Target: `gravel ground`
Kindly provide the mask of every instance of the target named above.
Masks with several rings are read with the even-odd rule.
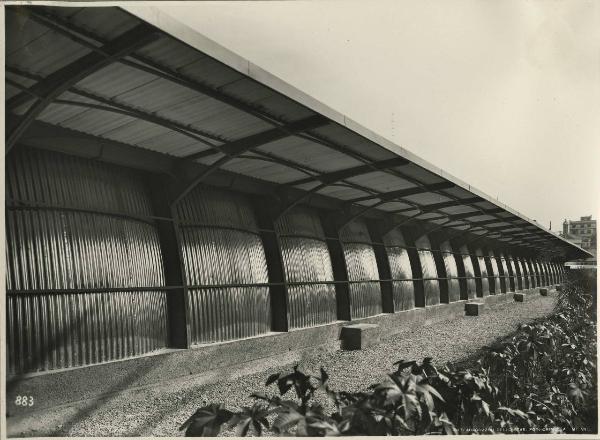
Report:
[[[46,412],[34,420],[9,423],[9,435],[40,436],[44,435],[77,436],[169,436],[183,435],[177,429],[198,407],[206,403],[221,402],[231,408],[252,404],[252,399],[248,397],[253,391],[265,391],[264,383],[268,375],[286,370],[282,367],[270,368],[267,360],[260,372],[242,376],[225,382],[202,385],[189,381],[128,392],[106,399],[87,408],[81,405],[62,408]],[[427,355],[433,357],[436,364],[448,362],[459,362],[474,356],[481,347],[513,332],[518,324],[531,321],[550,314],[556,297],[536,296],[529,301],[522,303],[509,302],[498,306],[482,316],[476,317],[466,317],[421,328],[383,339],[380,345],[360,351],[339,351],[317,355],[303,360],[299,366],[305,372],[317,374],[321,365],[329,372],[332,389],[354,391],[362,389],[383,379],[387,372],[391,371],[393,362],[402,359],[420,360]]]

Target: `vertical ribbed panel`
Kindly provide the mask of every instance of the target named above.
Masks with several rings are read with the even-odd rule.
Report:
[[[459,253],[462,259],[465,271],[466,282],[467,290],[467,295],[468,299],[472,299],[477,296],[476,289],[476,280],[475,273],[471,256],[470,257],[469,251],[466,245],[460,247]]]
[[[426,235],[422,235],[415,242],[419,259],[421,265],[423,278],[425,301],[425,306],[436,305],[440,303],[440,291],[437,270],[429,239]]]
[[[520,271],[522,275],[523,287],[523,289],[529,289],[530,287],[530,283],[529,270],[522,257],[515,258],[515,259],[519,267]]]
[[[149,199],[136,174],[128,170],[48,152],[33,150],[20,150],[10,156],[7,163],[6,198],[22,203],[19,209],[7,208],[6,217],[7,290],[107,289],[101,293],[17,293],[7,297],[7,335],[8,369],[10,374],[57,369],[120,359],[164,348],[167,344],[166,291],[110,291],[115,288],[164,286],[164,276],[158,236],[154,225],[127,218],[95,213],[67,211],[58,207],[103,210],[135,215],[151,215]],[[47,209],[34,209],[26,206],[30,204],[45,205]]]
[[[539,261],[538,259],[538,264],[542,278],[543,282],[543,286],[548,286],[549,283],[548,278],[546,267],[543,261]]]
[[[188,286],[210,286],[188,288],[191,334],[192,344],[217,342],[259,335],[270,331],[270,305],[268,287],[251,285],[267,283],[268,277],[265,253],[259,236],[253,211],[248,201],[242,197],[228,192],[202,188],[197,188],[178,205],[176,214],[181,226],[182,251],[186,278]]]
[[[481,275],[482,293],[483,296],[489,295],[490,291],[488,275],[487,268],[483,254],[482,249],[476,249],[475,254],[477,262],[478,263]]]
[[[540,283],[538,271],[530,258],[526,259],[527,264],[527,268],[529,271],[529,277],[531,281],[531,286],[532,288],[537,287],[539,287]]]
[[[448,286],[448,298],[449,302],[460,301],[460,286],[458,278],[458,268],[451,244],[447,241],[440,244],[440,249],[446,271]]]
[[[488,255],[491,267],[493,273],[488,274],[490,282],[490,290],[493,290],[495,294],[501,293],[500,271],[497,260],[493,252],[489,251]]]
[[[415,308],[414,288],[413,275],[409,257],[406,247],[406,243],[401,231],[394,229],[382,237],[385,247],[390,267],[393,290],[394,311],[409,310]]]
[[[538,287],[542,287],[545,286],[544,274],[540,263],[537,259],[532,260],[532,262],[534,266],[534,269],[536,273],[536,278],[538,282]]]
[[[350,305],[352,318],[361,318],[376,315],[382,313],[382,301],[379,281],[367,281],[380,279],[374,251],[371,244],[371,239],[365,223],[360,220],[355,220],[343,228],[340,232],[340,238],[342,242],[349,281],[364,281],[366,282],[350,283]]]
[[[501,254],[500,259],[501,265],[504,272],[505,288],[507,292],[512,292],[515,290],[515,286],[514,271],[512,267],[510,267],[510,263],[505,254]]]
[[[551,285],[555,284],[554,279],[553,273],[550,262],[546,261],[545,264],[546,269],[548,276],[548,284]]]
[[[513,273],[514,279],[514,285],[515,291],[523,289],[523,285],[521,268],[516,260],[516,259],[509,255],[508,254],[507,258]]]
[[[275,227],[278,234],[281,248],[286,279],[288,283],[312,282],[309,284],[297,284],[288,286],[288,324],[290,329],[303,328],[336,321],[336,293],[334,284],[315,284],[315,282],[330,282],[334,280],[331,260],[319,216],[312,210],[302,207],[297,207],[279,219]]]
[[[535,278],[535,274],[529,260],[524,258],[523,260],[523,264],[526,269],[528,276],[529,288],[534,288],[537,286]]]

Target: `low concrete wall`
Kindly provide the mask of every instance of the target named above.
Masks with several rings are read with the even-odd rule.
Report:
[[[225,367],[235,366],[240,369],[253,362],[267,359],[270,366],[283,365],[295,362],[303,357],[326,351],[334,351],[340,348],[339,338],[342,326],[351,322],[339,321],[331,324],[281,333],[271,333],[257,337],[222,343],[198,346],[185,350],[165,350],[158,353],[107,363],[8,378],[7,389],[7,412],[10,416],[30,414],[38,410],[84,400],[100,398],[123,391],[163,383],[179,379],[189,379],[197,376],[199,381],[215,381],[226,378]],[[352,324],[364,323],[380,325],[382,338],[417,328],[464,317],[466,300],[457,302],[375,316],[351,321]],[[469,301],[486,302],[486,311],[498,304],[513,300],[513,292],[477,298]],[[15,399],[19,396],[34,396],[34,407],[15,406]]]

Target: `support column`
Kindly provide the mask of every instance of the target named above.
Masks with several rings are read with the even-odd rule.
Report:
[[[467,276],[462,255],[456,253],[460,253],[460,249],[461,247],[457,241],[450,239],[449,242],[452,249],[456,264],[458,273],[459,280],[460,294],[460,300],[468,300]]]
[[[483,277],[481,272],[481,268],[479,264],[479,260],[476,254],[476,249],[473,248],[472,245],[467,245],[467,249],[470,255],[474,271],[476,286],[476,297],[484,297],[483,288]]]
[[[444,259],[441,253],[441,241],[438,234],[427,234],[436,266],[436,268],[438,279],[438,283],[440,294],[440,303],[449,304],[449,283],[447,277],[448,277],[445,264]]]
[[[167,290],[167,307],[169,338],[169,345],[173,348],[189,348],[191,344],[191,330],[190,326],[187,284],[183,262],[182,248],[179,228],[174,211],[171,207],[171,202],[176,193],[175,183],[166,176],[151,175],[147,179],[147,186],[150,191],[154,215],[172,219],[172,221],[158,220],[157,229],[162,255],[166,286],[176,286],[175,288]]]
[[[380,282],[380,286],[382,297],[382,309],[383,313],[394,313],[393,288],[393,283],[391,279],[391,270],[387,253],[383,240],[382,228],[381,223],[373,220],[367,221],[367,225],[375,255],[377,264]]]
[[[269,283],[274,283],[269,286],[269,291],[271,310],[271,327],[273,331],[280,332],[286,332],[289,330],[288,303],[288,295],[283,260],[280,243],[275,228],[274,220],[280,210],[274,200],[263,197],[258,197],[253,200],[255,213],[264,250],[267,264],[268,276]]]
[[[418,253],[415,244],[416,231],[412,227],[404,225],[399,228],[403,234],[407,245],[407,251],[409,258],[413,275],[415,296],[415,307],[425,307],[425,295],[423,277],[423,273]]]
[[[481,249],[483,257],[487,272],[488,283],[489,289],[489,294],[491,295],[498,294],[495,281],[497,275],[494,271],[493,266],[490,259],[488,248],[487,246],[482,246]]]
[[[338,320],[342,320],[351,321],[350,294],[350,289],[344,253],[342,244],[339,238],[339,232],[334,213],[323,213],[321,216],[321,221],[326,237],[326,241],[330,255],[335,283],[337,311],[337,316]]]

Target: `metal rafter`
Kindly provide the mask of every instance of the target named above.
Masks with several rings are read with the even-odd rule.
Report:
[[[71,87],[67,91],[76,95],[93,100],[104,105],[98,105],[87,102],[67,100],[58,98],[53,101],[53,103],[112,112],[125,115],[156,124],[189,137],[211,148],[219,150],[219,145],[213,143],[203,138],[207,138],[222,143],[227,143],[226,139],[184,124],[159,116],[154,113],[149,113],[111,98],[106,97],[75,87]],[[46,80],[42,76],[33,74],[11,66],[6,66],[7,72],[26,78],[41,81]],[[16,87],[21,89],[37,98],[42,98],[38,95],[34,95],[27,87],[9,79],[6,79],[7,82]]]
[[[123,63],[148,72],[172,81],[229,104],[243,111],[245,111],[261,119],[276,125],[282,124],[272,116],[261,110],[240,101],[233,97],[226,95],[210,87],[192,80],[183,77],[178,73],[149,59],[137,55],[130,57],[146,64],[144,65],[126,60],[122,60]],[[47,26],[56,30],[81,43],[93,46],[90,42],[72,33],[75,31],[86,38],[94,40],[101,43],[103,39],[84,29],[76,27],[71,23],[50,14],[42,13],[37,18]],[[366,160],[358,154],[319,138],[313,135],[309,136],[301,135],[302,137],[345,153],[360,160]],[[456,197],[441,191],[440,194],[460,202],[460,200]],[[469,204],[477,209],[481,207]],[[50,19],[46,16],[49,15]]]
[[[234,159],[244,153],[271,142],[308,130],[329,124],[329,120],[319,115],[316,115],[285,125],[284,130],[277,128],[246,137],[220,146],[225,155],[215,162],[193,179],[173,201],[172,206],[175,206],[210,174],[217,170],[223,165]],[[184,160],[192,160],[196,158],[197,154],[183,157]]]
[[[231,156],[236,156],[243,153],[269,143],[309,130],[327,125],[331,122],[326,118],[320,115],[314,115],[299,121],[292,122],[281,127],[276,128],[258,133],[220,146],[220,150],[225,154]],[[206,150],[201,152],[194,153],[183,157],[184,159],[193,160],[214,155],[215,151]]]
[[[177,72],[150,59],[139,55],[133,55],[129,57],[142,63],[142,64],[122,59],[121,63],[165,79],[220,101],[240,110],[244,111],[277,127],[281,127],[283,123],[265,112],[211,87],[186,77]],[[102,44],[104,39],[85,29],[76,26],[72,23],[41,10],[37,9],[32,18],[36,19],[44,25],[93,50],[99,49],[88,40],[92,40]],[[348,155],[367,164],[370,160],[357,153],[318,137],[313,134],[311,136],[301,135],[298,136],[325,146]],[[421,183],[408,175],[398,175],[414,183]]]
[[[460,199],[428,205],[424,205],[423,212],[430,212],[439,210],[445,208],[458,206],[480,202],[485,200],[480,197],[473,197],[466,199]],[[405,208],[405,209],[394,211],[391,212],[400,214],[399,213],[411,211],[414,209]]]
[[[19,138],[31,123],[55,98],[86,77],[103,67],[110,64],[155,40],[159,37],[154,28],[145,24],[141,24],[126,32],[103,46],[100,53],[96,52],[89,53],[52,73],[43,81],[37,83],[28,90],[32,93],[22,92],[7,101],[6,108],[14,108],[29,102],[33,94],[41,97],[27,110],[25,115],[10,131],[6,140],[6,153],[8,154]]]
[[[365,165],[350,168],[328,173],[324,173],[285,184],[289,187],[309,183],[315,181],[320,181],[322,183],[308,190],[300,197],[294,200],[290,203],[278,214],[278,219],[290,210],[310,197],[310,196],[324,188],[332,185],[337,182],[350,178],[376,171],[384,171],[389,168],[408,164],[410,162],[402,157],[380,161]]]
[[[126,60],[121,60],[122,63],[172,81],[178,84],[212,97],[262,119],[275,125],[280,124],[271,115],[267,115],[263,112],[236,99],[190,79],[183,77],[178,73],[147,58],[137,55],[130,57],[143,63],[142,65]],[[94,50],[98,49],[93,44],[88,41],[90,39],[101,43],[103,39],[84,29],[78,27],[60,18],[43,12],[43,10],[37,10],[41,12],[33,16],[46,26]],[[312,135],[305,138],[344,153],[363,161],[368,161],[358,154]],[[401,175],[405,179],[415,183],[416,179],[409,177],[411,176]],[[80,37],[82,34],[87,40]]]
[[[438,183],[425,185],[423,184],[417,187],[393,191],[385,193],[380,193],[374,196],[368,196],[350,200],[347,202],[351,203],[355,203],[358,201],[371,200],[377,198],[381,200],[372,205],[365,207],[357,213],[350,216],[342,221],[339,228],[341,229],[356,219],[362,216],[368,212],[384,204],[394,202],[398,199],[403,202],[402,198],[409,196],[455,186],[452,182],[442,182]]]
[[[410,163],[407,159],[400,157],[383,160],[365,165],[358,166],[328,173],[324,173],[307,178],[297,180],[286,184],[289,186],[297,186],[312,182],[317,181],[327,184],[377,171],[386,171],[390,168],[406,165]]]
[[[422,184],[419,186],[414,188],[410,188],[392,191],[384,193],[379,193],[373,196],[367,196],[349,200],[348,202],[353,203],[369,200],[377,198],[383,201],[392,201],[395,199],[400,199],[408,196],[415,195],[427,192],[432,192],[457,186],[451,182],[439,182],[441,183],[427,184]]]

